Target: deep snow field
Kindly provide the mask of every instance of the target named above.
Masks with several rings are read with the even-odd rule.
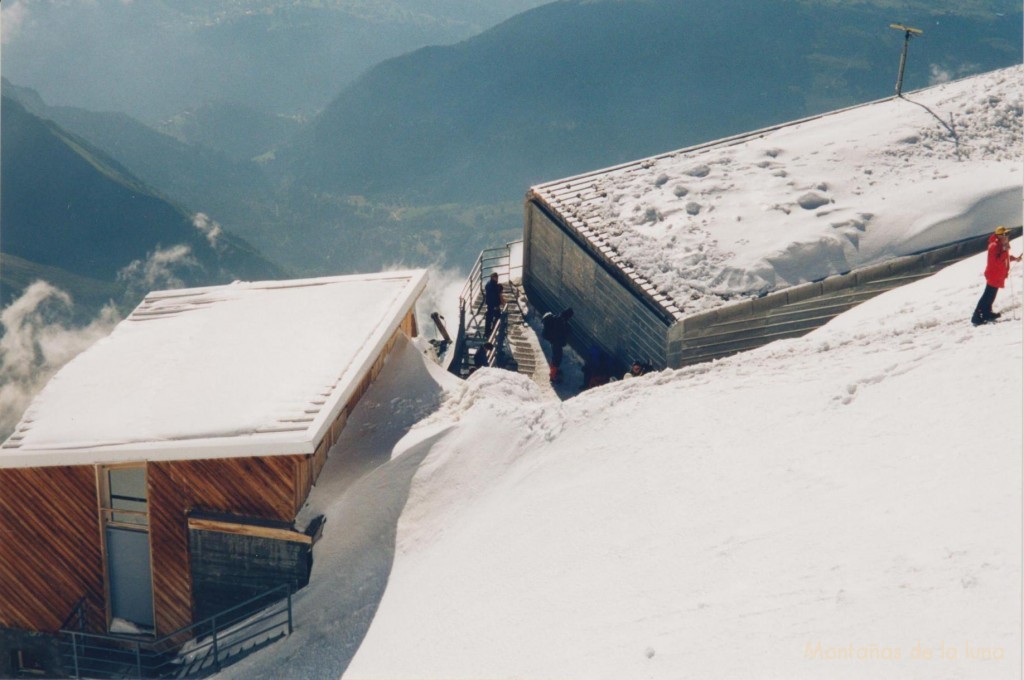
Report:
[[[1005,320],[975,329],[967,321],[983,285],[984,256],[979,254],[926,279],[871,300],[803,338],[779,342],[720,361],[613,383],[564,402],[547,400],[537,385],[521,375],[487,368],[461,384],[424,362],[411,344],[387,368],[354,414],[315,491],[308,512],[328,515],[309,587],[296,595],[296,633],[220,674],[225,677],[382,678],[1019,678],[1021,670],[1022,363],[1021,264],[995,303]]]

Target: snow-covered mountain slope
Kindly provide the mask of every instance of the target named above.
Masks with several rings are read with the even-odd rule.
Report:
[[[967,320],[983,287],[981,255],[858,307],[804,338],[777,343],[718,362],[613,383],[566,402],[546,401],[537,386],[517,374],[485,369],[462,384],[430,372],[411,346],[386,369],[352,418],[306,510],[328,515],[310,586],[296,595],[296,633],[224,672],[223,677],[416,678],[751,678],[1017,678],[1020,669],[1022,379],[1021,266],[1017,263],[996,305],[1008,319],[975,329]]]
[[[805,338],[780,342],[726,360],[611,384],[564,403],[542,402],[534,385],[514,374],[487,370],[468,380],[424,426],[449,429],[422,459],[398,526],[395,562],[379,611],[345,678],[669,678],[1020,677],[1021,529],[1021,379],[1020,264],[997,305],[1010,320],[974,329],[967,321],[982,287],[983,256],[978,255],[925,280],[870,301]]]

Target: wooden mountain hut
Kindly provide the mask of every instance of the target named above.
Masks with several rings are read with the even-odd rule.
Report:
[[[78,606],[86,610],[87,629],[95,632],[128,631],[141,636],[165,636],[238,601],[285,582],[294,588],[308,580],[317,523],[295,526],[304,502],[353,408],[376,377],[400,335],[416,336],[414,306],[427,281],[424,270],[382,274],[250,283],[152,293],[106,337],[64,366],[38,395],[0,451],[0,646],[9,674],[30,666],[25,634],[58,632]]]

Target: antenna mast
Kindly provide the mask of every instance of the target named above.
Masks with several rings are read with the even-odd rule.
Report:
[[[923,34],[923,30],[910,27],[899,24],[890,24],[890,28],[898,30],[904,31],[905,37],[899,65],[898,77],[895,90],[897,98],[901,96],[904,72],[905,65],[908,51],[909,41],[912,36],[919,36]]]

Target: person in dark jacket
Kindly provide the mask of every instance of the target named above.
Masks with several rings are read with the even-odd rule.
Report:
[[[608,359],[604,352],[596,345],[591,345],[588,350],[587,354],[583,367],[583,381],[580,390],[584,390],[609,383],[609,364]]]
[[[551,345],[551,362],[549,366],[550,379],[554,382],[560,381],[560,367],[563,356],[563,350],[568,341],[570,331],[568,323],[574,313],[571,308],[567,308],[557,316],[549,312],[542,317],[543,329],[543,336]]]
[[[482,368],[488,365],[488,356],[490,352],[494,347],[493,343],[487,342],[478,348],[474,354],[473,363],[474,365],[474,369]]]
[[[989,238],[987,264],[985,271],[986,287],[971,318],[971,323],[975,325],[984,324],[999,318],[1002,314],[993,312],[992,305],[999,289],[1003,288],[1009,272],[1010,261],[1021,261],[1021,256],[1014,257],[1010,254],[1009,237],[1009,230],[1003,226],[999,226]]]
[[[495,322],[500,318],[501,308],[503,301],[503,287],[498,281],[498,275],[495,271],[490,277],[484,288],[484,297],[486,306],[485,329],[485,337],[489,338],[494,327]]]

